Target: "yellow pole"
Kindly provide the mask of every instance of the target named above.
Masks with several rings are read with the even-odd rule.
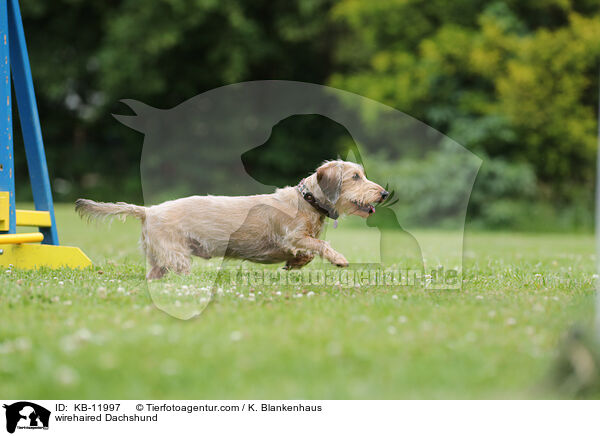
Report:
[[[24,233],[8,234],[4,234],[0,235],[0,245],[5,244],[15,244],[30,243],[41,242],[44,237],[42,233],[38,232],[34,233]]]

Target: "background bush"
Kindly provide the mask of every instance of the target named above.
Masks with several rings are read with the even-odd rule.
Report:
[[[106,200],[142,201],[139,177],[139,159],[143,137],[116,122],[109,114],[129,112],[118,101],[129,97],[160,108],[170,108],[208,89],[245,80],[272,79],[298,80],[334,86],[378,100],[424,121],[485,159],[475,186],[468,216],[476,226],[521,229],[591,229],[597,129],[600,1],[539,0],[535,2],[466,0],[381,0],[376,2],[317,0],[157,0],[140,5],[139,1],[21,0],[22,9],[50,169],[57,201],[69,201],[84,195]],[[308,123],[305,129],[289,128],[278,133],[281,143],[336,142],[330,133]],[[19,200],[30,199],[24,157],[15,125],[15,153]],[[433,162],[404,162],[399,169],[414,174]],[[265,167],[290,166],[284,155],[269,155]],[[432,199],[419,205],[414,213],[440,204]],[[300,159],[296,169],[287,168],[292,175],[306,171]],[[416,196],[423,189],[412,185]]]

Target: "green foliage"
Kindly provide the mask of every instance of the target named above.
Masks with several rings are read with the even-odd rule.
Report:
[[[513,0],[383,0],[375,2],[356,0],[252,0],[159,0],[140,7],[139,1],[127,0],[108,2],[22,0],[21,4],[50,169],[57,200],[69,200],[84,195],[107,200],[142,201],[138,167],[143,137],[116,122],[109,114],[130,112],[117,102],[124,98],[136,99],[159,108],[170,108],[206,90],[240,81],[266,79],[286,79],[328,84],[378,100],[424,121],[480,155],[508,164],[527,165],[535,176],[539,199],[545,204],[540,217],[556,216],[559,222],[590,222],[595,164],[600,53],[600,3],[596,1],[540,0],[532,3]],[[289,124],[278,131],[277,144],[331,144],[334,149],[346,134],[341,130],[323,128],[320,122],[305,122],[303,129]],[[473,218],[499,226],[518,226],[514,211],[531,200],[526,197],[491,196],[489,210],[476,204],[469,209]],[[270,152],[259,172],[272,173],[278,168],[289,177],[305,172],[310,159],[288,159],[285,153]],[[18,129],[15,125],[15,156],[19,199],[29,199],[27,172]],[[567,207],[572,218],[562,218]]]
[[[132,98],[160,108],[170,108],[200,93],[229,83],[258,79],[284,79],[323,83],[331,70],[331,27],[327,26],[330,0],[270,1],[159,0],[142,6],[137,1],[89,2],[78,0],[61,0],[54,2],[22,0],[22,11],[41,117],[49,167],[58,200],[68,200],[85,195],[107,200],[142,201],[139,177],[139,166],[143,137],[113,120],[111,113],[129,114],[129,110],[119,104],[119,99]],[[16,172],[19,182],[18,196],[22,200],[30,198],[25,160],[18,129],[15,125]]]
[[[458,154],[448,153],[431,153],[420,159],[406,158],[396,162],[378,157],[368,159],[369,178],[394,185],[399,201],[394,209],[401,225],[421,226],[448,225],[460,212],[464,194],[470,192],[466,219],[469,227],[482,229],[515,229],[537,232],[546,231],[584,230],[594,227],[590,210],[589,193],[572,184],[566,200],[553,199],[549,190],[539,183],[532,165],[526,162],[513,162],[480,154],[482,164],[474,184],[469,177],[458,170],[464,162]]]
[[[598,95],[598,66],[600,59],[600,3],[582,4],[548,1],[525,7],[516,2],[494,2],[482,8],[475,2],[459,2],[387,1],[376,6],[354,0],[344,0],[337,5],[332,16],[352,34],[349,44],[365,47],[366,51],[352,51],[345,48],[345,41],[341,41],[340,60],[348,70],[332,75],[331,84],[380,100],[419,118],[449,135],[472,150],[517,161],[526,160],[534,169],[537,177],[562,195],[561,188],[565,181],[581,183],[591,188],[595,166]],[[404,17],[411,22],[399,29],[390,25],[395,17]],[[463,19],[456,19],[455,11],[460,11]],[[412,37],[407,35],[406,27],[410,28]]]
[[[468,210],[468,220],[476,219],[476,225],[492,228],[520,228],[530,211],[526,205],[539,200],[536,179],[533,169],[526,163],[510,163],[499,158],[494,159],[482,156],[483,161],[474,186],[468,174],[461,173],[460,168],[464,161],[460,155],[449,151],[445,153],[432,153],[420,159],[403,159],[398,162],[392,162],[382,159],[368,161],[369,175],[377,180],[384,180],[395,187],[399,202],[396,209],[401,223],[416,226],[444,224],[444,218],[452,218],[461,213],[465,193],[470,194]]]

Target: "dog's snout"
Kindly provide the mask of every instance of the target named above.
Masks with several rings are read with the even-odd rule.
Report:
[[[381,193],[381,197],[382,201],[386,199],[389,195],[389,192],[385,190],[384,189]]]

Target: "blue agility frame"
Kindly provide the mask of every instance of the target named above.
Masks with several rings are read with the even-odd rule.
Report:
[[[0,171],[0,191],[10,192],[10,228],[8,233],[16,233],[14,161],[12,131],[12,116],[10,72],[12,69],[12,75],[22,131],[32,191],[36,210],[50,212],[51,227],[39,228],[44,237],[42,244],[59,245],[50,182],[42,136],[41,128],[33,84],[21,15],[18,0],[0,0],[2,4],[0,15],[0,63],[1,79],[0,130],[0,163],[3,167]]]

